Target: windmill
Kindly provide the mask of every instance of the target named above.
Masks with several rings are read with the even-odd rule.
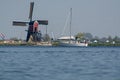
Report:
[[[41,39],[41,34],[38,30],[38,25],[48,25],[48,20],[32,20],[33,13],[34,3],[35,2],[31,2],[30,5],[29,19],[30,21],[29,22],[17,21],[13,21],[13,26],[25,26],[29,25],[28,29],[27,31],[26,29],[27,33],[26,41],[27,43],[32,35],[33,41],[40,41]]]

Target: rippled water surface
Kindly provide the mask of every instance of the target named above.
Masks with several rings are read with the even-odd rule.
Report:
[[[22,47],[0,47],[0,80],[120,80],[120,47],[89,47],[85,48],[77,47],[26,47],[28,46],[24,47],[20,46]]]

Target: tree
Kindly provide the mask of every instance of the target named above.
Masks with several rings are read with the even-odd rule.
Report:
[[[120,38],[117,36],[116,35],[113,39],[113,41],[118,42],[120,42]]]
[[[83,33],[77,33],[77,35],[75,35],[75,38],[78,39],[83,39],[84,35]]]
[[[108,40],[106,39],[108,38],[104,37],[99,40],[102,42],[106,42]]]
[[[84,38],[88,40],[91,40],[93,37],[91,33],[82,33],[84,34]]]
[[[111,36],[108,36],[108,40],[111,41],[113,40]]]

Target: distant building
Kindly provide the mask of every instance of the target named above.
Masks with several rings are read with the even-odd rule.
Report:
[[[96,43],[99,41],[95,40],[92,42]]]
[[[108,43],[111,41],[107,40],[105,41]]]
[[[115,41],[113,41],[112,44],[115,44]]]

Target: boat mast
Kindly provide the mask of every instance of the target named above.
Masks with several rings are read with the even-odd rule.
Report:
[[[71,30],[72,18],[72,8],[70,8],[70,41],[71,39]]]

